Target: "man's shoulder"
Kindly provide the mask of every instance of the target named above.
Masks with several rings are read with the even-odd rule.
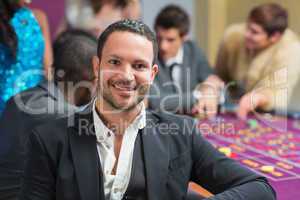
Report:
[[[157,137],[166,142],[171,150],[172,154],[175,152],[183,152],[190,148],[192,143],[192,136],[199,134],[198,130],[197,121],[190,117],[184,115],[180,115],[168,113],[164,113],[151,113],[159,119],[156,123],[150,122],[147,121],[147,127],[151,127],[152,131]]]
[[[37,86],[21,92],[10,98],[7,105],[8,105],[9,108],[10,106],[20,108],[18,109],[24,110],[36,108],[44,108],[49,100],[50,99],[51,99],[48,91],[40,85]]]
[[[40,138],[43,138],[44,141],[55,141],[60,140],[65,138],[68,132],[69,127],[70,129],[70,125],[69,121],[70,119],[73,115],[72,116],[64,117],[57,118],[41,124],[32,129],[32,133]]]
[[[54,119],[40,125],[35,128],[36,130],[40,130],[51,131],[59,129],[63,129],[68,127],[68,123],[67,123],[69,118],[73,116],[74,115],[69,116],[57,117],[58,118]]]
[[[147,110],[147,115],[151,115],[155,117],[161,121],[171,121],[169,120],[174,121],[174,120],[177,121],[182,121],[186,120],[190,121],[194,121],[194,119],[193,118],[186,115],[177,114],[169,112],[163,112],[159,111]]]
[[[299,37],[295,32],[290,29],[286,29],[284,33],[280,41],[279,41],[281,49],[285,49],[284,50],[288,49],[295,50],[299,50],[300,41]]]
[[[274,58],[278,63],[282,64],[283,61],[287,66],[292,65],[290,62],[292,61],[292,62],[294,66],[291,67],[293,67],[300,64],[300,59],[298,55],[300,51],[300,41],[298,36],[296,33],[289,29],[287,29],[278,43],[278,45],[276,45],[276,53]],[[271,48],[270,48],[271,50],[273,49]]]
[[[190,61],[191,59],[193,63],[194,62],[197,62],[197,60],[201,60],[205,59],[206,61],[206,57],[204,52],[196,42],[192,40],[188,40],[183,43],[184,57],[188,57]]]
[[[186,40],[183,44],[184,49],[188,49],[193,52],[196,52],[194,51],[202,53],[202,51],[200,47],[199,46],[196,41],[190,40]]]
[[[44,151],[48,152],[50,156],[51,155],[57,155],[58,151],[61,151],[64,147],[69,145],[68,141],[68,135],[69,133],[67,123],[67,118],[60,118],[58,119],[52,120],[49,122],[41,124],[37,126],[31,131],[29,136],[29,140],[32,145],[37,145],[44,149]]]
[[[14,99],[20,99],[26,102],[29,100],[27,99],[29,99],[36,94],[47,93],[47,91],[46,91],[39,85],[36,86],[31,88],[30,88],[19,93],[10,98],[10,102],[11,101]]]
[[[50,120],[47,122],[35,127],[33,131],[37,133],[46,137],[48,137],[48,135],[55,135],[59,137],[59,136],[63,135],[63,137],[68,134],[71,130],[75,133],[74,134],[78,133],[79,134],[84,132],[80,132],[81,130],[82,129],[88,133],[86,134],[92,133],[93,126],[89,125],[93,125],[92,112],[91,105],[88,105],[84,110],[76,112],[73,112],[68,115],[59,115],[54,119]]]
[[[3,113],[3,117],[5,117],[7,114],[12,115],[19,113],[30,113],[29,110],[31,110],[35,106],[39,105],[41,107],[43,106],[36,102],[38,102],[40,98],[37,98],[37,96],[41,97],[42,96],[48,96],[44,93],[46,93],[43,88],[41,88],[38,84],[38,86],[28,89],[17,94],[9,99],[6,104],[5,109]]]

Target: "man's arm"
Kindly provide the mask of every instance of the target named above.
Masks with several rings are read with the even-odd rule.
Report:
[[[215,74],[213,69],[210,65],[204,53],[198,46],[191,42],[189,42],[191,51],[191,57],[195,65],[197,81],[197,86],[192,89],[201,91],[201,98],[197,99],[196,96],[193,105],[192,114],[199,116],[205,116],[212,117],[216,115],[220,90],[224,85],[223,81]]]
[[[12,98],[7,102],[7,103],[3,113],[0,119],[0,197],[10,199],[16,198],[20,188],[20,180],[23,170],[23,159],[24,161],[22,143],[25,137],[22,133],[23,123],[18,122],[24,122],[24,114],[18,110],[16,105]]]
[[[192,173],[192,180],[216,195],[208,199],[215,200],[251,200],[256,200],[260,199],[267,200],[272,200],[276,199],[275,191],[274,191],[265,178],[256,174],[250,170],[242,166],[234,160],[228,158],[217,150],[198,133],[192,135],[193,153],[193,161],[194,161]]]
[[[22,182],[20,194],[19,199],[22,200],[50,200],[55,199],[55,178],[53,164],[50,160],[47,154],[45,147],[40,139],[39,135],[33,131],[29,139],[28,145],[29,149],[25,166],[24,175]]]
[[[272,90],[268,88],[265,89],[260,91],[251,91],[242,96],[241,101],[240,99],[239,104],[237,112],[237,116],[242,119],[246,119],[248,113],[255,111],[256,108],[260,108],[271,109],[271,106],[274,104],[272,99],[273,99],[275,95],[274,94]]]
[[[210,75],[203,83],[198,84],[194,91],[198,92],[199,93],[200,91],[200,95],[197,100],[193,107],[192,113],[198,117],[203,118],[212,118],[217,114],[219,101],[221,93],[221,91],[224,87],[224,83],[218,76],[214,75]]]

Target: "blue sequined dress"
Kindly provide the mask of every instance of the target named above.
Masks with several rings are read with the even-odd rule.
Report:
[[[18,93],[31,87],[35,86],[42,80],[44,72],[43,71],[43,61],[45,44],[43,36],[42,31],[37,21],[32,12],[27,8],[20,8],[14,15],[10,22],[16,33],[18,42],[18,46],[17,51],[16,58],[12,58],[10,55],[9,49],[3,44],[0,43],[0,113],[2,112],[5,106],[6,101],[11,97]]]

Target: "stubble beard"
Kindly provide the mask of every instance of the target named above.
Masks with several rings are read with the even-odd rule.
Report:
[[[120,112],[128,112],[134,110],[145,98],[145,97],[149,90],[150,86],[148,85],[141,85],[136,88],[137,93],[137,96],[131,97],[129,98],[134,98],[134,100],[129,100],[128,105],[120,105],[114,97],[110,89],[109,88],[99,89],[99,95],[102,96],[103,100],[107,102],[115,111]],[[111,85],[110,87],[112,87]]]

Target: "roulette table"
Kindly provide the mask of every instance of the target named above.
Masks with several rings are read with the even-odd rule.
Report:
[[[214,120],[199,120],[198,127],[206,138],[218,149],[226,155],[239,162],[257,173],[267,177],[270,183],[276,191],[278,200],[287,200],[299,198],[300,178],[300,119],[273,115],[269,114],[256,114],[251,115],[245,120],[238,119],[234,114],[231,113],[219,114]]]

